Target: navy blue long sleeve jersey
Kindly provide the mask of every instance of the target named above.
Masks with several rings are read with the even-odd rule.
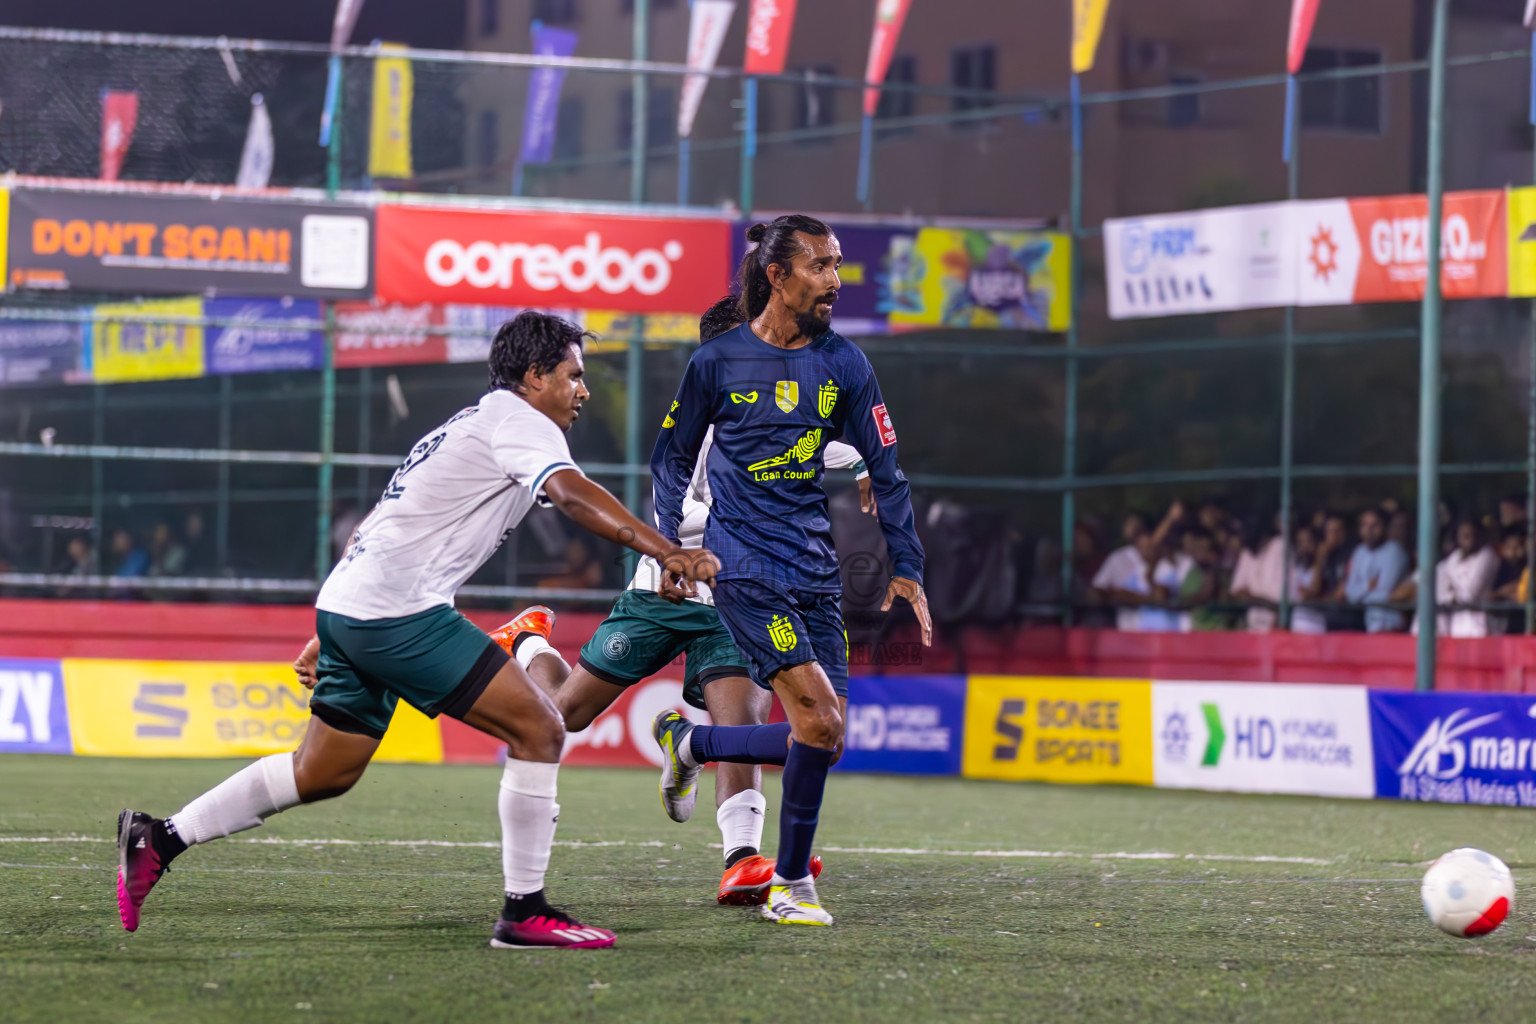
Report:
[[[722,561],[719,579],[759,579],[809,591],[836,592],[841,586],[822,479],[824,446],[831,440],[845,439],[857,449],[867,465],[887,547],[897,575],[922,582],[923,551],[915,531],[909,485],[897,462],[896,435],[868,358],[846,339],[830,330],[805,347],[786,350],[766,343],[745,324],[702,345],[691,358],[676,398],[664,422],[651,461],[658,529],[675,541],[685,495],[707,427],[714,425],[714,441],[705,463],[713,500],[704,542]]]

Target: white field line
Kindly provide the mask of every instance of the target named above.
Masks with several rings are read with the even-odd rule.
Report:
[[[1336,863],[1335,859],[1265,855],[1255,856],[1162,852],[1126,852],[1094,853],[1017,849],[1011,850],[991,849],[969,850],[899,847],[863,847],[821,846],[819,850],[830,853],[893,856],[939,856],[972,858],[1191,861],[1325,865]],[[500,849],[500,842],[461,842],[434,840],[358,840],[327,838],[290,839],[269,837],[229,840],[236,843],[304,847],[327,846],[366,846]],[[89,836],[61,836],[57,837],[0,837],[0,843],[45,845],[59,843],[115,843],[115,839]],[[557,841],[554,846],[568,848],[628,847],[662,848],[668,845],[658,841]],[[718,849],[721,844],[708,844]]]

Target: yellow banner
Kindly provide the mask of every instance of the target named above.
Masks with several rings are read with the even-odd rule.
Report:
[[[1092,68],[1103,29],[1110,0],[1072,0],[1073,31],[1071,61],[1073,73],[1084,73]]]
[[[7,288],[7,258],[9,206],[9,191],[0,187],[0,293]]]
[[[642,321],[642,337],[647,342],[698,341],[698,316],[693,314],[634,314],[611,311],[589,310],[584,313],[584,328],[598,335],[598,340],[588,344],[585,351],[598,353],[623,351],[635,334],[637,315]]]
[[[75,753],[85,755],[144,757],[218,757],[259,756],[294,749],[302,738],[309,720],[309,692],[297,683],[290,665],[279,663],[222,663],[64,659],[62,665]],[[440,763],[443,749],[437,724],[402,701],[374,760]]]
[[[1510,189],[1507,194],[1508,238],[1508,294],[1512,297],[1536,297],[1536,187]]]
[[[925,228],[919,230],[909,253],[893,255],[897,271],[893,274],[891,323],[972,328],[1003,328],[1042,331],[1065,331],[1070,324],[1070,237],[1063,233],[1040,231],[1000,231],[973,229]]]
[[[412,177],[411,121],[413,101],[413,72],[411,62],[404,57],[378,57],[374,62],[371,129],[369,153],[369,173],[372,177],[401,179]],[[385,52],[405,49],[399,46],[387,45],[380,48]]]
[[[201,377],[204,372],[204,332],[201,326],[177,324],[134,322],[133,317],[202,317],[204,305],[199,297],[95,305],[90,350],[92,376],[97,383],[158,380]]]
[[[1149,785],[1153,783],[1151,682],[1137,681],[991,676],[971,676],[967,687],[962,772],[966,777],[1080,783],[1124,783]]]

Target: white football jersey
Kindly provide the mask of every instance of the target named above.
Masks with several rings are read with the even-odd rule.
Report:
[[[579,470],[572,460],[565,434],[554,422],[509,390],[494,390],[419,441],[391,479],[379,503],[359,525],[343,557],[324,583],[315,605],[318,609],[362,620],[399,617],[454,603],[456,591],[486,562],[537,501],[549,476],[560,470]]]
[[[712,501],[706,467],[708,454],[713,442],[713,425],[705,433],[689,486],[683,498],[682,516],[677,530],[680,547],[692,549],[701,548]],[[823,454],[825,467],[829,469],[851,468],[861,463],[863,459],[852,445],[839,441],[830,441]],[[628,589],[658,592],[660,585],[660,566],[654,558],[646,555],[639,562]],[[697,596],[688,600],[701,604],[714,605],[709,585],[696,583]]]

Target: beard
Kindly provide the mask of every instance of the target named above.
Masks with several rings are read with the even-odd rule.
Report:
[[[815,306],[809,311],[795,314],[796,325],[799,332],[806,337],[815,338],[829,330],[831,325],[831,309],[824,315],[817,312]]]

